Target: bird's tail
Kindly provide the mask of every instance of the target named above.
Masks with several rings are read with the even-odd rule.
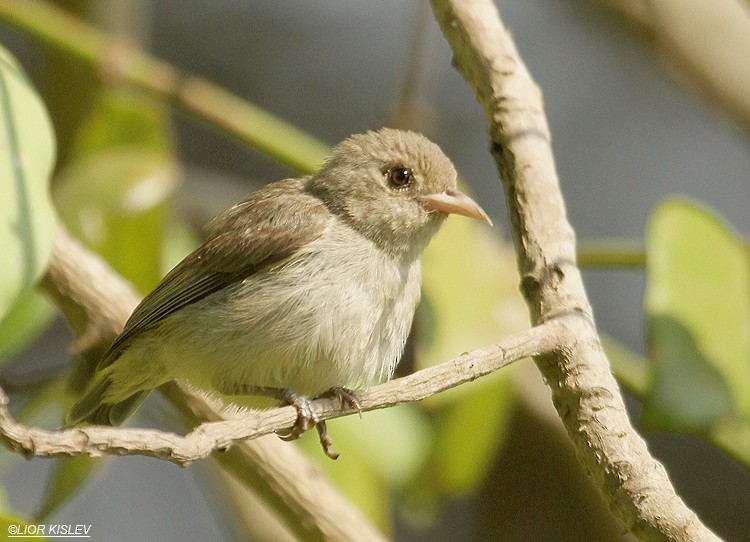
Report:
[[[119,426],[130,417],[146,398],[150,391],[140,391],[133,394],[121,401],[115,402],[107,402],[106,398],[107,392],[112,384],[111,377],[106,371],[96,379],[81,398],[73,405],[66,419],[66,425],[70,427],[83,424]]]

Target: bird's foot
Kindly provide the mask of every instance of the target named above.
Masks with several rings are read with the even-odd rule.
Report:
[[[335,460],[340,455],[332,450],[333,441],[327,430],[325,421],[319,421],[312,408],[311,402],[308,399],[289,389],[280,389],[278,397],[292,406],[297,410],[297,421],[294,426],[283,432],[277,431],[277,435],[283,440],[288,441],[294,440],[298,438],[306,431],[315,426],[318,432],[321,445],[326,456]]]
[[[362,411],[362,407],[360,402],[356,395],[352,391],[342,387],[335,386],[323,394],[325,396],[329,396],[339,401],[342,409],[347,406],[356,411],[361,418]]]
[[[326,421],[320,421],[314,412],[310,400],[291,389],[285,388],[249,387],[245,386],[240,390],[244,393],[267,395],[272,395],[297,409],[297,420],[294,426],[288,429],[275,432],[282,440],[289,441],[298,439],[305,432],[315,426],[319,434],[320,442],[325,454],[332,459],[337,459],[340,455],[332,449],[333,440],[327,430]],[[360,402],[353,392],[342,387],[333,387],[323,395],[330,396],[339,400],[342,407],[348,406],[356,411],[361,415],[362,408]]]
[[[331,437],[327,430],[325,421],[319,421],[316,425],[317,430],[319,435],[320,442],[324,452],[329,458],[335,460],[339,457],[338,453],[332,450],[332,444],[333,442]]]
[[[297,420],[294,426],[285,431],[277,431],[277,435],[283,440],[288,441],[294,440],[300,437],[304,432],[321,423],[318,419],[313,410],[310,400],[290,389],[286,388],[278,389],[278,398],[290,405],[294,407],[297,412]]]
[[[353,392],[342,387],[335,386],[326,392],[321,396],[329,396],[336,399],[340,402],[342,409],[347,406],[356,411],[361,417],[362,407],[360,401]],[[317,421],[316,426],[319,436],[320,442],[325,454],[330,458],[335,460],[339,457],[338,453],[332,450],[332,446],[333,442],[332,438],[328,432],[325,421]]]

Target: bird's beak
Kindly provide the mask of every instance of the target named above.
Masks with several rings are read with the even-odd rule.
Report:
[[[474,200],[457,190],[449,190],[441,193],[426,195],[419,198],[423,205],[429,210],[450,214],[457,214],[481,220],[492,226],[492,222],[486,213]]]

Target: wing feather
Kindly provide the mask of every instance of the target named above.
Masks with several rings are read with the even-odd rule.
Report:
[[[304,192],[304,178],[286,180],[268,185],[249,195],[247,199],[226,211],[208,224],[209,236],[205,243],[188,256],[166,275],[153,291],[147,295],[134,311],[120,334],[99,363],[99,370],[112,364],[125,350],[137,335],[156,326],[172,313],[236,282],[241,281],[258,271],[280,263],[294,255],[299,248],[320,236],[332,216],[320,200]]]

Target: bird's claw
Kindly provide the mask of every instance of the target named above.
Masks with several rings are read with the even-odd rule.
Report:
[[[332,439],[329,433],[328,433],[325,421],[319,421],[316,425],[317,430],[319,434],[320,442],[325,454],[331,459],[335,460],[339,457],[338,453],[332,450]]]
[[[294,426],[284,431],[277,431],[277,435],[283,440],[288,441],[297,439],[306,431],[315,426],[318,432],[321,445],[326,456],[335,460],[340,455],[332,449],[333,440],[327,430],[326,421],[320,421],[314,412],[310,401],[306,398],[290,389],[281,389],[278,394],[279,398],[295,408],[297,412],[297,420]],[[342,387],[334,387],[324,394],[339,400],[342,408],[347,407],[351,408],[361,415],[362,409],[361,403],[353,392]]]
[[[336,386],[331,388],[326,394],[336,399],[340,402],[342,409],[347,406],[351,408],[357,412],[361,419],[362,411],[362,407],[360,402],[356,395],[352,391],[345,388]]]
[[[297,419],[294,426],[284,431],[278,431],[277,434],[282,440],[289,441],[298,439],[305,432],[311,429],[319,423],[317,415],[314,413],[311,402],[306,398],[290,389],[283,389],[279,395],[281,399],[291,406],[293,406],[297,412]]]

